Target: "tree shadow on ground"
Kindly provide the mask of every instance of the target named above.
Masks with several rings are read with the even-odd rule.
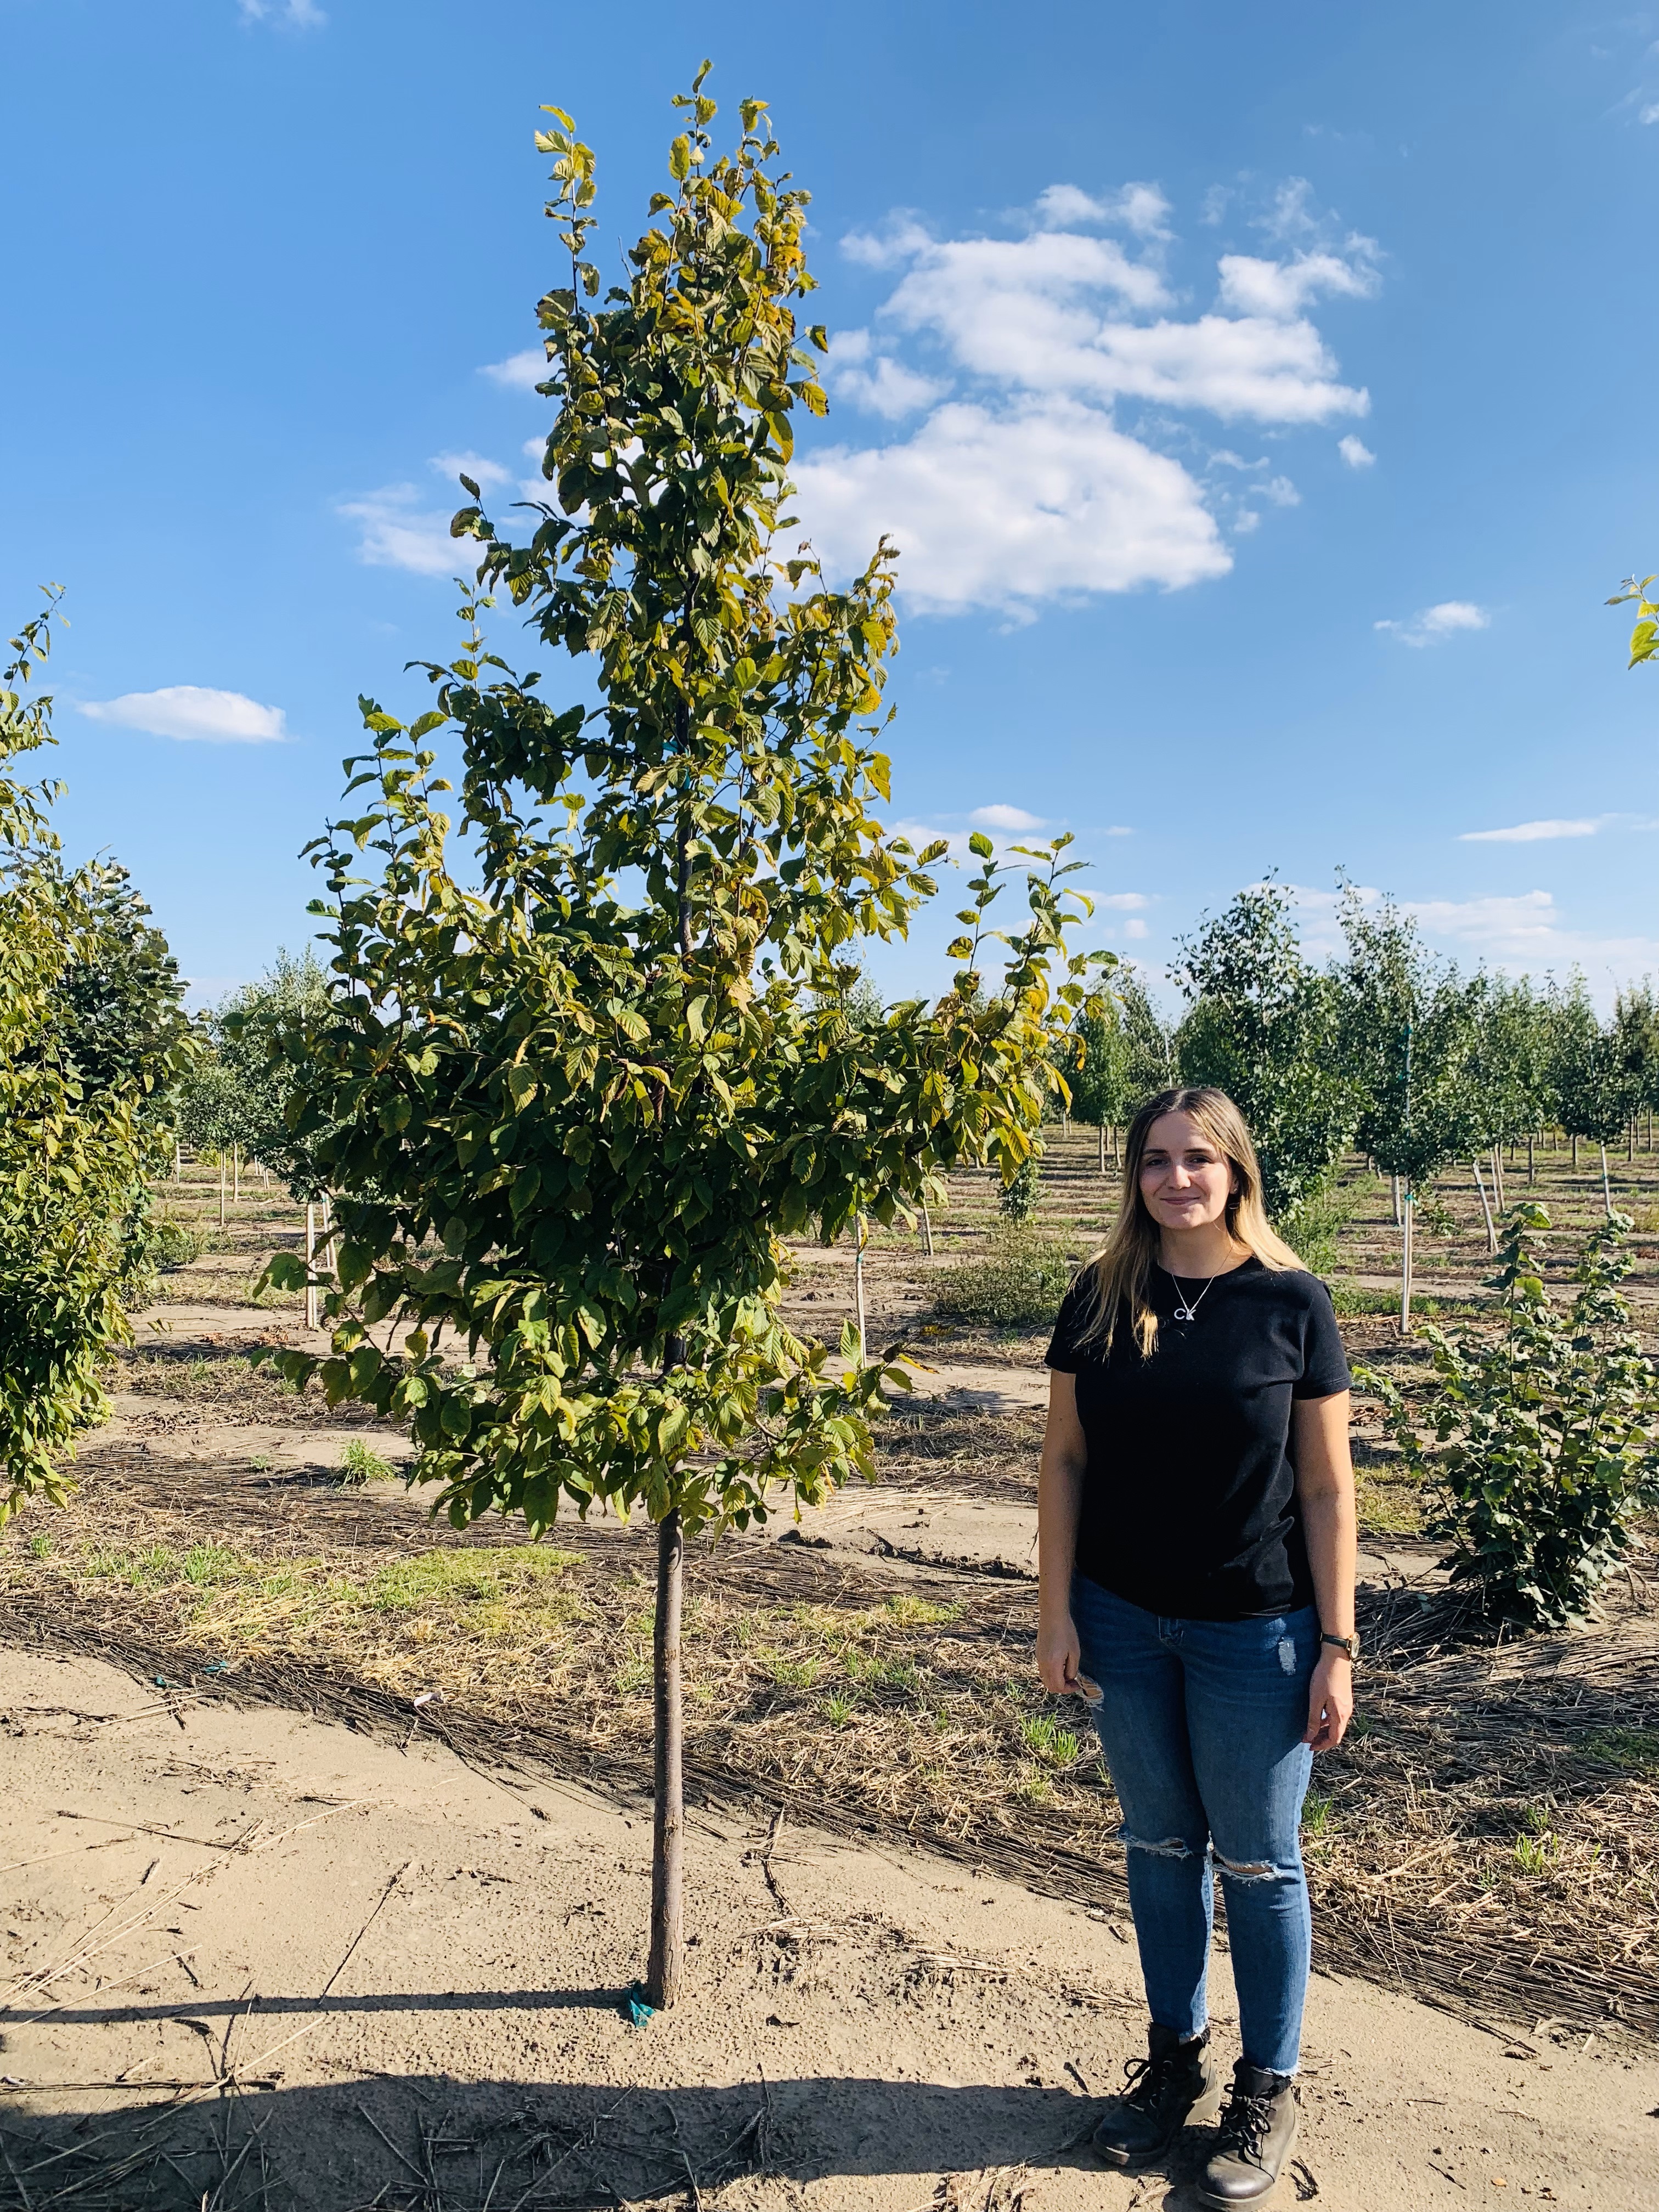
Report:
[[[939,2186],[936,2203],[1012,2212],[1039,2171],[1093,2166],[1087,2142],[1102,2106],[1069,2088],[975,2083],[953,2085],[822,2075],[712,2087],[624,2080],[583,2085],[378,2076],[294,2089],[210,2086],[203,2095],[112,2104],[94,2094],[54,2112],[12,2113],[0,2128],[0,2212],[37,2212],[48,2203],[82,2212],[580,2212],[649,2203],[714,2209],[733,2190],[744,2208],[797,2204],[797,2185],[842,2178],[849,2206],[871,2201],[849,2185],[861,2179],[917,2176],[919,2203],[941,2177],[958,2177],[958,2189]],[[1166,2164],[1143,2177],[1144,2212],[1187,2212],[1198,2203],[1190,2185],[1212,2137],[1192,2129]]]

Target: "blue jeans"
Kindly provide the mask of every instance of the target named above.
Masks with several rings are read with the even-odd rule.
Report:
[[[1071,1595],[1084,1672],[1099,1684],[1104,1698],[1094,1710],[1107,1764],[1122,1811],[1130,1899],[1152,2020],[1188,2038],[1206,2025],[1206,1978],[1213,1918],[1212,1860],[1222,1875],[1244,2058],[1280,2075],[1296,2071],[1310,1951],[1310,1907],[1299,1846],[1299,1819],[1312,1757],[1303,1741],[1320,1629],[1312,1607],[1279,1617],[1221,1622],[1159,1618],[1078,1575]]]

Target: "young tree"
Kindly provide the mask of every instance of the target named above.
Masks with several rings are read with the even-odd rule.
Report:
[[[1024,926],[1000,938],[991,921],[1005,880],[981,835],[949,990],[849,1024],[838,1006],[837,974],[861,940],[903,934],[943,845],[916,853],[877,819],[889,766],[872,741],[895,630],[889,548],[843,591],[828,586],[809,554],[781,554],[793,409],[826,404],[796,330],[795,306],[812,287],[801,246],[805,195],[781,175],[763,103],[746,100],[736,151],[715,153],[703,70],[679,104],[687,121],[623,283],[605,293],[588,258],[594,159],[563,113],[544,136],[571,280],[539,303],[556,414],[543,470],[550,489],[531,541],[514,544],[473,504],[453,524],[547,645],[580,661],[601,703],[556,705],[485,647],[472,597],[459,657],[428,669],[436,703],[408,728],[365,701],[373,750],[349,765],[361,811],[318,842],[333,982],[329,1014],[295,1053],[295,1135],[315,1138],[340,1224],[325,1389],[410,1417],[423,1479],[457,1525],[499,1509],[544,1532],[561,1509],[642,1510],[657,1526],[655,1829],[648,2001],[671,2003],[682,1976],[680,1602],[684,1539],[760,1518],[779,1486],[806,1504],[872,1465],[870,1428],[890,1367],[861,1363],[849,1328],[842,1372],[781,1322],[783,1237],[908,1212],[942,1170],[995,1156],[1010,1179],[1035,1141],[1060,1036],[1086,999],[1084,957],[1064,953],[1065,840],[1032,852]],[[452,868],[436,743],[457,753],[464,869]],[[276,1363],[298,1380],[319,1363],[290,1352]]]
[[[1524,1139],[1529,1143],[1546,1116],[1549,1097],[1550,1028],[1547,1008],[1525,978],[1515,982],[1481,974],[1469,986],[1475,1031],[1469,1070],[1473,1106],[1480,1145],[1490,1149],[1493,1199],[1500,1212],[1504,1206],[1501,1147]],[[1473,1162],[1474,1178],[1486,1218],[1489,1252],[1498,1249],[1494,1219],[1477,1156]]]
[[[1644,1084],[1644,1038],[1638,1028],[1615,1021],[1605,1026],[1597,1018],[1582,976],[1575,975],[1568,988],[1555,994],[1551,1083],[1558,1121],[1576,1145],[1580,1137],[1598,1145],[1606,1215],[1613,1216],[1606,1145],[1617,1138],[1635,1110]]]
[[[1384,1173],[1399,1177],[1403,1187],[1401,1313],[1401,1334],[1411,1331],[1415,1203],[1419,1194],[1449,1161],[1471,1155],[1482,1127],[1476,1073],[1480,991],[1431,958],[1413,919],[1389,899],[1370,910],[1351,886],[1344,888],[1338,910],[1348,954],[1333,973],[1340,1007],[1339,1044],[1342,1064],[1359,1085],[1364,1100],[1356,1139]]]
[[[1361,1103],[1337,1050],[1339,1005],[1331,981],[1307,966],[1297,940],[1290,893],[1271,880],[1238,893],[1224,915],[1207,922],[1196,939],[1184,941],[1173,972],[1188,997],[1190,1008],[1176,1038],[1181,1081],[1217,1085],[1234,1097],[1250,1127],[1260,1153],[1268,1211],[1281,1221],[1326,1185],[1352,1135]]]
[[[1390,1378],[1361,1369],[1355,1381],[1385,1404],[1408,1467],[1442,1502],[1429,1534],[1451,1541],[1446,1564],[1454,1580],[1474,1587],[1486,1612],[1533,1627],[1565,1626],[1593,1612],[1597,1590],[1626,1559],[1638,1515],[1659,1504],[1659,1389],[1617,1285],[1629,1271],[1628,1217],[1615,1214],[1586,1242],[1575,1275],[1579,1291],[1565,1313],[1551,1306],[1538,1249],[1550,1218],[1541,1206],[1524,1203],[1512,1210],[1494,1286],[1501,1292],[1501,1331],[1468,1332],[1458,1340],[1430,1326],[1435,1373],[1426,1402],[1407,1403]],[[1425,1413],[1438,1449],[1427,1447],[1418,1428]]]
[[[1126,1125],[1144,1099],[1170,1083],[1173,1071],[1173,1042],[1139,978],[1127,968],[1114,975],[1109,1001],[1102,1012],[1082,1015],[1074,1026],[1074,1061],[1067,1071],[1073,1118],[1099,1132],[1099,1172],[1105,1176],[1108,1133]]]
[[[289,1106],[293,1097],[292,1061],[284,1046],[292,1039],[302,1051],[306,1032],[325,1024],[329,1016],[329,978],[309,946],[297,956],[281,949],[264,976],[234,991],[216,1009],[211,1024],[217,1059],[238,1090],[242,1140],[252,1156],[282,1180],[301,1204],[323,1198],[325,1185],[316,1154],[319,1132],[298,1136],[289,1126]]]
[[[19,757],[52,743],[51,697],[28,690],[49,649],[54,591],[46,609],[11,641],[11,660],[0,672],[0,1462],[4,1469],[0,1520],[35,1495],[62,1504],[71,1487],[60,1465],[81,1430],[108,1417],[101,1376],[110,1350],[131,1340],[123,1296],[143,1262],[149,1175],[167,1158],[167,1141],[157,1103],[179,1074],[189,1048],[175,969],[122,869],[103,861],[68,872],[49,815],[60,785],[23,785],[11,771]]]

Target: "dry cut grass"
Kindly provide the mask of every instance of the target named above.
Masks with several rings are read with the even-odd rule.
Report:
[[[1367,1625],[1381,1657],[1365,1671],[1361,1718],[1347,1747],[1321,1764],[1306,1832],[1322,1960],[1528,2027],[1542,2019],[1659,2028],[1659,1624],[1637,1595],[1593,1635],[1497,1644],[1463,1633],[1449,1599],[1401,1606]],[[0,1613],[42,1633],[141,1639],[186,1668],[223,1668],[229,1685],[297,1662],[434,1719],[471,1755],[529,1757],[616,1785],[649,1777],[651,1592],[649,1533],[596,1527],[538,1547],[407,1528],[365,1542],[285,1543],[243,1525],[222,1541],[204,1538],[199,1514],[122,1503],[118,1484],[99,1479],[47,1536],[0,1547]],[[689,1769],[695,1789],[759,1796],[835,1827],[897,1832],[1070,1895],[1121,1904],[1117,1810],[1080,1705],[1046,1697],[1031,1672],[1035,1595],[1027,1584],[966,1574],[900,1572],[793,1544],[732,1543],[691,1557],[686,1621]]]

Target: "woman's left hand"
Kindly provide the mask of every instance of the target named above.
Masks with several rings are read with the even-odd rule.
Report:
[[[1326,1649],[1316,1665],[1310,1684],[1309,1724],[1303,1741],[1316,1752],[1335,1748],[1343,1739],[1354,1710],[1352,1663],[1345,1654]]]

